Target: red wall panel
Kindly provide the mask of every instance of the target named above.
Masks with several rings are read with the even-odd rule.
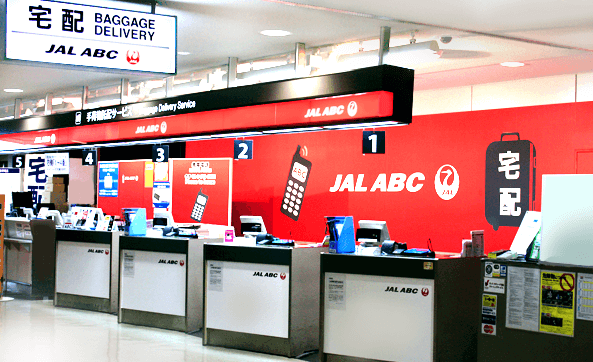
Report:
[[[412,125],[386,128],[386,153],[382,155],[362,155],[362,130],[330,131],[254,137],[254,159],[234,161],[233,196],[233,225],[240,230],[239,215],[263,215],[268,231],[279,237],[302,240],[321,241],[325,228],[323,215],[353,215],[356,221],[363,219],[386,220],[393,239],[413,247],[425,247],[429,237],[437,250],[457,252],[461,251],[461,240],[469,238],[471,230],[485,230],[486,251],[509,249],[518,227],[501,226],[497,231],[485,220],[485,194],[486,150],[490,144],[501,140],[501,133],[518,132],[522,140],[532,141],[537,153],[535,209],[541,210],[541,174],[575,173],[575,150],[593,149],[593,123],[590,119],[593,109],[593,102],[565,104],[422,116],[414,117]],[[313,163],[299,221],[294,221],[280,212],[282,199],[291,161],[298,144],[303,147],[302,156]],[[233,142],[229,139],[188,142],[185,157],[229,157],[233,151]],[[435,176],[442,165],[452,165],[460,176],[458,193],[450,201],[439,198],[435,186]],[[411,192],[404,187],[401,191],[370,191],[377,180],[384,176],[388,184],[391,174],[404,174],[408,177],[415,173],[422,173],[424,181],[415,180],[414,185],[423,184],[419,191]],[[336,181],[337,175],[342,175],[342,180],[351,173],[354,187],[360,178],[359,191],[330,192]],[[444,177],[441,173],[438,178],[441,183]]]

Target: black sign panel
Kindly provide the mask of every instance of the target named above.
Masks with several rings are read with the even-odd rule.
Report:
[[[367,153],[378,154],[385,154],[385,131],[363,131],[363,138],[362,142],[363,154],[369,154]]]
[[[13,160],[12,164],[14,168],[24,168],[25,166],[25,156],[23,155],[15,155],[14,157],[13,155]]]
[[[152,147],[152,161],[155,162],[168,162],[169,156],[169,146],[167,145],[156,145]]]
[[[83,150],[82,153],[82,165],[85,166],[93,166],[97,164],[97,151],[95,150]]]
[[[493,142],[488,147],[486,153],[485,198],[485,215],[488,222],[496,230],[501,226],[511,226],[518,227],[527,211],[533,210],[535,198],[536,166],[536,152],[533,143],[527,140],[520,140],[518,133],[503,133],[500,142]],[[518,139],[514,141],[503,141],[504,136],[510,136],[515,135]]]
[[[234,140],[234,160],[240,160],[253,159],[253,140]]]

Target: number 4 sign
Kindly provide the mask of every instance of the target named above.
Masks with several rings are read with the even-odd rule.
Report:
[[[249,159],[253,159],[253,140],[235,140],[234,143],[234,159],[236,160]]]
[[[385,131],[363,131],[363,154],[371,153],[374,154],[385,154]]]
[[[93,166],[97,164],[97,151],[95,150],[83,150],[82,153],[82,165],[87,166]]]

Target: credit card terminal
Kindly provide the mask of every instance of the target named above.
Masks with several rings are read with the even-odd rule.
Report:
[[[297,222],[298,220],[302,206],[303,199],[307,184],[312,164],[307,160],[300,156],[301,145],[299,145],[293,157],[282,201],[281,212]]]
[[[196,200],[191,213],[191,219],[192,219],[198,222],[201,222],[206,204],[208,200],[208,196],[203,193],[201,188],[196,198]]]

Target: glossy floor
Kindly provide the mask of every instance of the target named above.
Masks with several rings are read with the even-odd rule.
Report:
[[[14,300],[7,302],[0,302],[0,361],[38,362],[91,361],[95,362],[158,361],[175,362],[180,361],[207,362],[294,361],[298,360],[263,354],[222,348],[202,346],[202,338],[177,332],[122,324],[118,324],[116,316],[101,313],[54,307],[51,301]]]

